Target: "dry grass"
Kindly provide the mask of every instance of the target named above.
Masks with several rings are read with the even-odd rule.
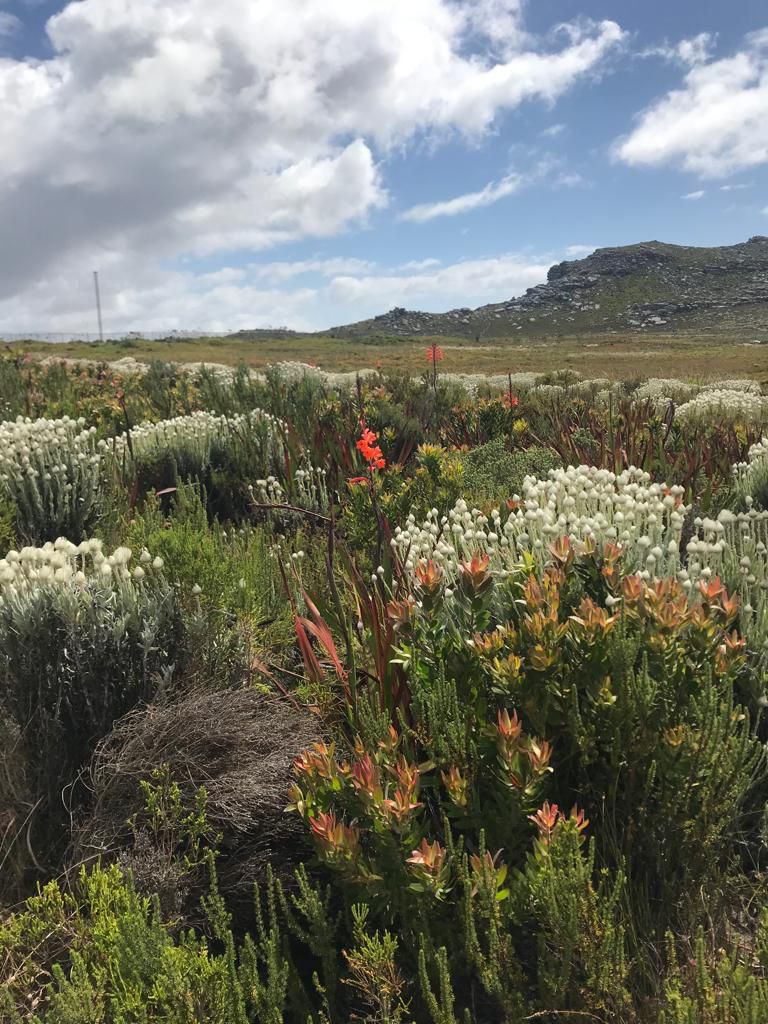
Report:
[[[253,883],[262,876],[268,861],[289,873],[303,852],[304,832],[299,815],[285,814],[293,760],[302,750],[320,738],[314,717],[279,698],[265,696],[247,689],[192,694],[168,705],[155,705],[136,710],[124,718],[98,748],[91,767],[93,810],[77,832],[69,860],[72,865],[98,857],[117,858],[132,870],[139,888],[154,891],[176,884],[174,850],[145,832],[138,835],[127,821],[136,814],[141,821],[143,804],[140,782],[150,778],[153,769],[168,765],[171,778],[180,786],[184,808],[193,811],[197,791],[204,786],[207,793],[206,818],[212,830],[221,836],[218,870],[222,890],[237,900],[250,901]]]
[[[739,376],[768,380],[768,345],[751,344],[742,337],[686,335],[639,334],[533,339],[517,338],[477,343],[459,338],[438,339],[445,352],[442,371],[500,373],[526,371],[546,372],[564,368],[577,369],[584,377],[609,377],[615,379],[652,376],[717,378]],[[242,361],[256,369],[281,360],[312,361],[327,370],[350,371],[380,365],[383,369],[419,373],[427,367],[425,351],[430,339],[378,338],[367,340],[309,336],[271,339],[203,338],[196,340],[89,343],[46,344],[39,342],[13,346],[36,355],[112,360],[129,356],[139,360],[160,359],[181,362],[211,362],[234,365]]]

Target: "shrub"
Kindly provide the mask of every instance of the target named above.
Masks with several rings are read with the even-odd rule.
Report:
[[[205,789],[205,820],[211,832],[219,836],[218,874],[222,891],[235,906],[249,905],[254,881],[264,882],[268,863],[285,879],[301,859],[303,843],[300,821],[285,814],[293,760],[307,746],[320,738],[314,717],[282,700],[245,689],[187,695],[169,704],[137,709],[122,720],[97,748],[89,776],[94,806],[79,832],[72,858],[89,860],[96,854],[113,857],[120,852],[122,865],[130,868],[141,892],[163,892],[170,909],[177,894],[174,865],[185,853],[186,836],[179,834],[178,823],[196,811],[199,791]],[[151,823],[144,810],[146,781],[154,775],[166,781],[166,807],[170,807],[170,785],[176,788],[175,820]],[[187,881],[199,900],[204,879],[199,873]],[[158,877],[169,880],[163,888],[157,884]]]
[[[336,757],[332,748],[317,748],[300,761],[294,800],[316,838],[320,854],[356,892],[396,917],[401,932],[447,948],[450,970],[466,971],[471,961],[449,938],[460,926],[440,909],[461,871],[462,848],[480,857],[504,849],[497,879],[531,864],[530,819],[545,838],[558,826],[580,832],[585,822],[578,811],[564,817],[556,808],[578,804],[592,821],[595,862],[609,872],[603,882],[593,884],[593,862],[561,861],[559,880],[535,896],[533,886],[509,891],[542,911],[545,890],[553,902],[548,916],[529,925],[528,939],[513,939],[511,920],[499,925],[498,941],[529,978],[533,969],[524,952],[526,943],[552,931],[538,962],[549,978],[541,989],[544,1007],[596,1010],[624,1005],[622,909],[643,926],[631,938],[638,965],[646,964],[667,928],[692,928],[713,910],[713,896],[746,848],[757,856],[759,807],[754,780],[764,776],[763,752],[733,694],[745,667],[744,643],[732,627],[739,606],[716,580],[700,584],[692,601],[678,582],[646,580],[623,563],[619,547],[576,546],[562,538],[536,556],[492,573],[489,554],[441,567],[424,559],[385,608],[362,615],[361,648],[346,669],[336,657],[336,672],[349,705],[351,761]],[[559,933],[554,907],[569,905],[565,887],[580,877],[567,940]],[[473,977],[511,1013],[511,993],[499,997],[497,980]],[[437,902],[422,906],[409,893],[408,876],[416,873],[417,887]],[[606,914],[592,938],[584,922]],[[591,977],[575,986],[567,979]],[[489,918],[477,934],[488,934]]]
[[[15,515],[14,530],[20,542],[41,543],[64,535],[77,543],[90,534],[98,523],[105,508],[106,482],[101,455],[97,448],[94,428],[84,429],[84,420],[73,420],[65,417],[60,420],[18,420],[0,423],[0,493],[13,509]]]
[[[212,1024],[277,1024],[287,1005],[286,986],[288,971],[279,952],[280,932],[273,913],[264,921],[256,941],[248,940],[238,951],[219,898],[211,897],[211,914],[224,948],[216,950],[203,938],[186,932],[175,938],[170,928],[162,919],[156,902],[137,894],[116,867],[81,873],[73,893],[65,893],[52,881],[20,911],[0,927],[0,942],[7,984],[0,997],[4,1021],[44,1024],[92,1024],[96,1021],[134,1021],[143,1024],[161,1020],[169,1024],[191,1024],[200,1020]]]
[[[18,729],[28,790],[35,805],[29,813],[32,823],[30,846],[42,861],[61,840],[59,831],[68,814],[60,796],[65,789],[70,807],[77,806],[77,794],[69,791],[77,772],[90,755],[97,740],[108,732],[115,719],[168,683],[180,653],[181,628],[173,591],[161,572],[161,560],[145,555],[131,569],[131,550],[122,547],[106,555],[100,541],[85,541],[78,545],[62,540],[53,544],[10,552],[0,562],[0,707]],[[27,825],[21,816],[16,825]]]
[[[123,479],[142,492],[171,487],[178,481],[197,480],[205,485],[213,506],[211,511],[243,512],[247,507],[249,482],[273,473],[283,474],[285,470],[284,423],[258,409],[230,417],[198,412],[154,423],[145,422],[110,442],[100,441],[103,451],[111,451]]]
[[[166,577],[176,585],[178,600],[184,611],[191,644],[185,663],[185,685],[214,688],[241,682],[251,671],[249,661],[253,666],[262,658],[273,664],[290,659],[293,627],[279,572],[273,537],[265,526],[208,524],[206,491],[198,485],[180,484],[171,499],[168,515],[161,511],[159,498],[148,499],[143,512],[132,519],[125,541],[136,550],[148,549],[163,559]]]
[[[464,493],[473,499],[496,499],[509,498],[522,491],[525,478],[529,476],[540,479],[546,477],[548,471],[561,465],[561,458],[551,449],[537,446],[527,449],[511,451],[507,448],[504,438],[498,438],[468,452],[462,458],[464,469]]]

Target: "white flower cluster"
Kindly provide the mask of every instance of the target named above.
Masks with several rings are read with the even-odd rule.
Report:
[[[575,382],[572,386],[574,393],[582,395],[593,395],[597,393],[616,391],[620,387],[617,383],[607,378],[593,378]]]
[[[693,534],[682,552],[682,533],[691,511],[682,502],[683,488],[652,483],[648,475],[633,468],[617,476],[606,470],[585,467],[551,470],[546,480],[525,478],[522,497],[514,496],[518,505],[505,520],[497,509],[487,515],[460,500],[447,516],[440,516],[435,508],[420,526],[411,514],[404,529],[396,528],[392,544],[409,574],[430,559],[442,568],[449,584],[458,576],[460,564],[478,554],[490,556],[490,569],[504,579],[527,553],[533,556],[538,569],[551,558],[550,547],[559,537],[569,537],[573,542],[588,541],[599,551],[609,542],[621,544],[623,571],[638,572],[645,579],[676,577],[694,599],[698,584],[718,576],[729,592],[740,597],[739,627],[768,672],[768,511],[754,509],[752,497],[746,496],[746,512],[721,511],[716,519],[697,518],[692,522]],[[765,464],[768,457],[768,438],[750,450],[750,464]]]
[[[98,466],[100,458],[95,445],[95,427],[85,428],[85,419],[74,420],[66,416],[60,419],[32,419],[19,417],[15,420],[0,423],[0,483],[7,488],[14,488],[18,477],[22,475],[32,478],[66,474],[68,468],[64,461],[68,454],[74,455],[78,462],[89,462]]]
[[[680,422],[695,423],[714,421],[725,424],[732,424],[737,422],[758,425],[768,422],[768,399],[750,391],[713,388],[701,392],[694,398],[680,406],[677,410],[676,417]]]
[[[718,381],[709,385],[705,385],[706,390],[714,389],[736,391],[740,391],[756,395],[762,395],[762,389],[759,381],[751,379],[727,379]]]
[[[637,388],[633,394],[634,400],[639,401],[651,400],[658,406],[665,406],[672,402],[680,404],[688,401],[696,395],[699,390],[697,386],[681,380],[661,378],[650,378]]]
[[[118,584],[122,581],[141,581],[153,570],[163,569],[163,561],[158,556],[154,558],[144,549],[135,565],[131,566],[132,552],[129,547],[118,547],[111,553],[105,553],[101,539],[91,539],[75,544],[63,537],[38,547],[28,546],[9,551],[0,561],[0,600],[10,600],[15,596],[41,586],[72,585],[83,585],[94,579]]]
[[[546,480],[525,477],[522,496],[512,499],[519,505],[504,522],[498,509],[487,515],[460,500],[447,516],[440,516],[434,508],[421,526],[410,515],[405,529],[396,528],[392,544],[409,572],[430,558],[442,567],[450,579],[456,576],[460,563],[477,554],[489,554],[493,570],[505,575],[527,551],[540,556],[539,563],[548,557],[548,547],[560,536],[594,543],[599,551],[609,541],[622,544],[625,564],[649,577],[674,574],[680,569],[680,542],[687,508],[682,504],[683,488],[652,483],[648,474],[633,468],[618,475],[602,469],[583,466],[550,471]]]
[[[535,386],[532,390],[531,394],[537,397],[548,399],[557,399],[567,394],[567,390],[566,386],[555,384],[546,384],[542,383]]]
[[[96,427],[86,428],[84,419],[73,419],[66,416],[60,419],[32,419],[19,417],[15,420],[0,423],[0,494],[13,502],[17,511],[17,525],[23,537],[40,540],[62,533],[82,536],[83,530],[93,526],[100,512],[102,497],[102,456],[95,439]]]
[[[255,481],[257,486],[249,488],[255,495],[261,504],[291,504],[298,508],[322,512],[327,511],[330,505],[325,469],[307,464],[296,470],[287,492],[275,475]]]
[[[738,595],[740,602],[739,627],[748,640],[751,647],[761,653],[763,669],[768,668],[768,511],[759,511],[749,506],[747,511],[738,514],[726,509],[720,512],[716,520],[696,518],[695,533],[687,547],[688,560],[687,567],[678,574],[686,589],[692,590],[695,583],[719,576],[730,593]]]
[[[511,385],[515,393],[527,391],[534,387],[541,374],[531,372],[521,372],[509,374],[487,374],[479,373],[471,374],[448,372],[442,372],[439,379],[445,382],[454,384],[462,388],[469,397],[474,398],[481,392],[497,393],[506,391]]]
[[[255,431],[260,431],[268,443],[269,453],[279,457],[283,451],[284,423],[275,416],[258,409],[246,414],[240,414],[230,417],[200,411],[154,423],[144,422],[130,431],[130,437],[124,433],[110,441],[98,442],[102,450],[112,450],[118,459],[130,458],[139,463],[153,462],[168,454],[183,453],[185,457],[195,459],[202,464],[207,462],[215,445],[235,444],[242,436],[249,436]]]
[[[760,441],[750,447],[746,461],[735,464],[732,468],[736,491],[742,500],[758,498],[762,504],[768,499],[768,437],[763,437]]]
[[[316,366],[296,361],[284,361],[268,366],[267,375],[279,377],[280,381],[290,386],[306,380],[338,390],[348,389],[354,386],[358,377],[365,377],[375,374],[376,370],[369,368],[363,368],[355,371],[341,372],[325,371]]]

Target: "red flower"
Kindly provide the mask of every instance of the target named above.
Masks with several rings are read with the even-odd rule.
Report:
[[[356,442],[356,446],[368,463],[370,473],[375,469],[381,470],[385,468],[386,464],[383,454],[378,444],[378,436],[371,430],[363,425],[360,439]]]
[[[433,365],[444,358],[444,354],[441,348],[436,344],[432,344],[426,351],[427,360],[433,364]]]

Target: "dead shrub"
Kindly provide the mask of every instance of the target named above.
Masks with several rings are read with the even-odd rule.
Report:
[[[205,884],[204,870],[190,875],[181,868],[175,844],[128,823],[133,817],[140,822],[145,798],[140,784],[156,770],[168,766],[168,774],[179,787],[183,809],[193,813],[200,786],[207,790],[206,817],[212,832],[219,834],[217,870],[221,890],[231,904],[251,903],[254,882],[262,878],[269,861],[277,874],[288,875],[308,851],[300,817],[285,813],[293,759],[307,746],[321,738],[314,717],[282,699],[245,688],[209,693],[194,693],[172,703],[145,707],[124,717],[96,750],[89,773],[94,798],[89,816],[77,830],[69,861],[72,866],[97,857],[117,859],[132,872],[139,891],[158,892],[167,909],[180,913]]]

